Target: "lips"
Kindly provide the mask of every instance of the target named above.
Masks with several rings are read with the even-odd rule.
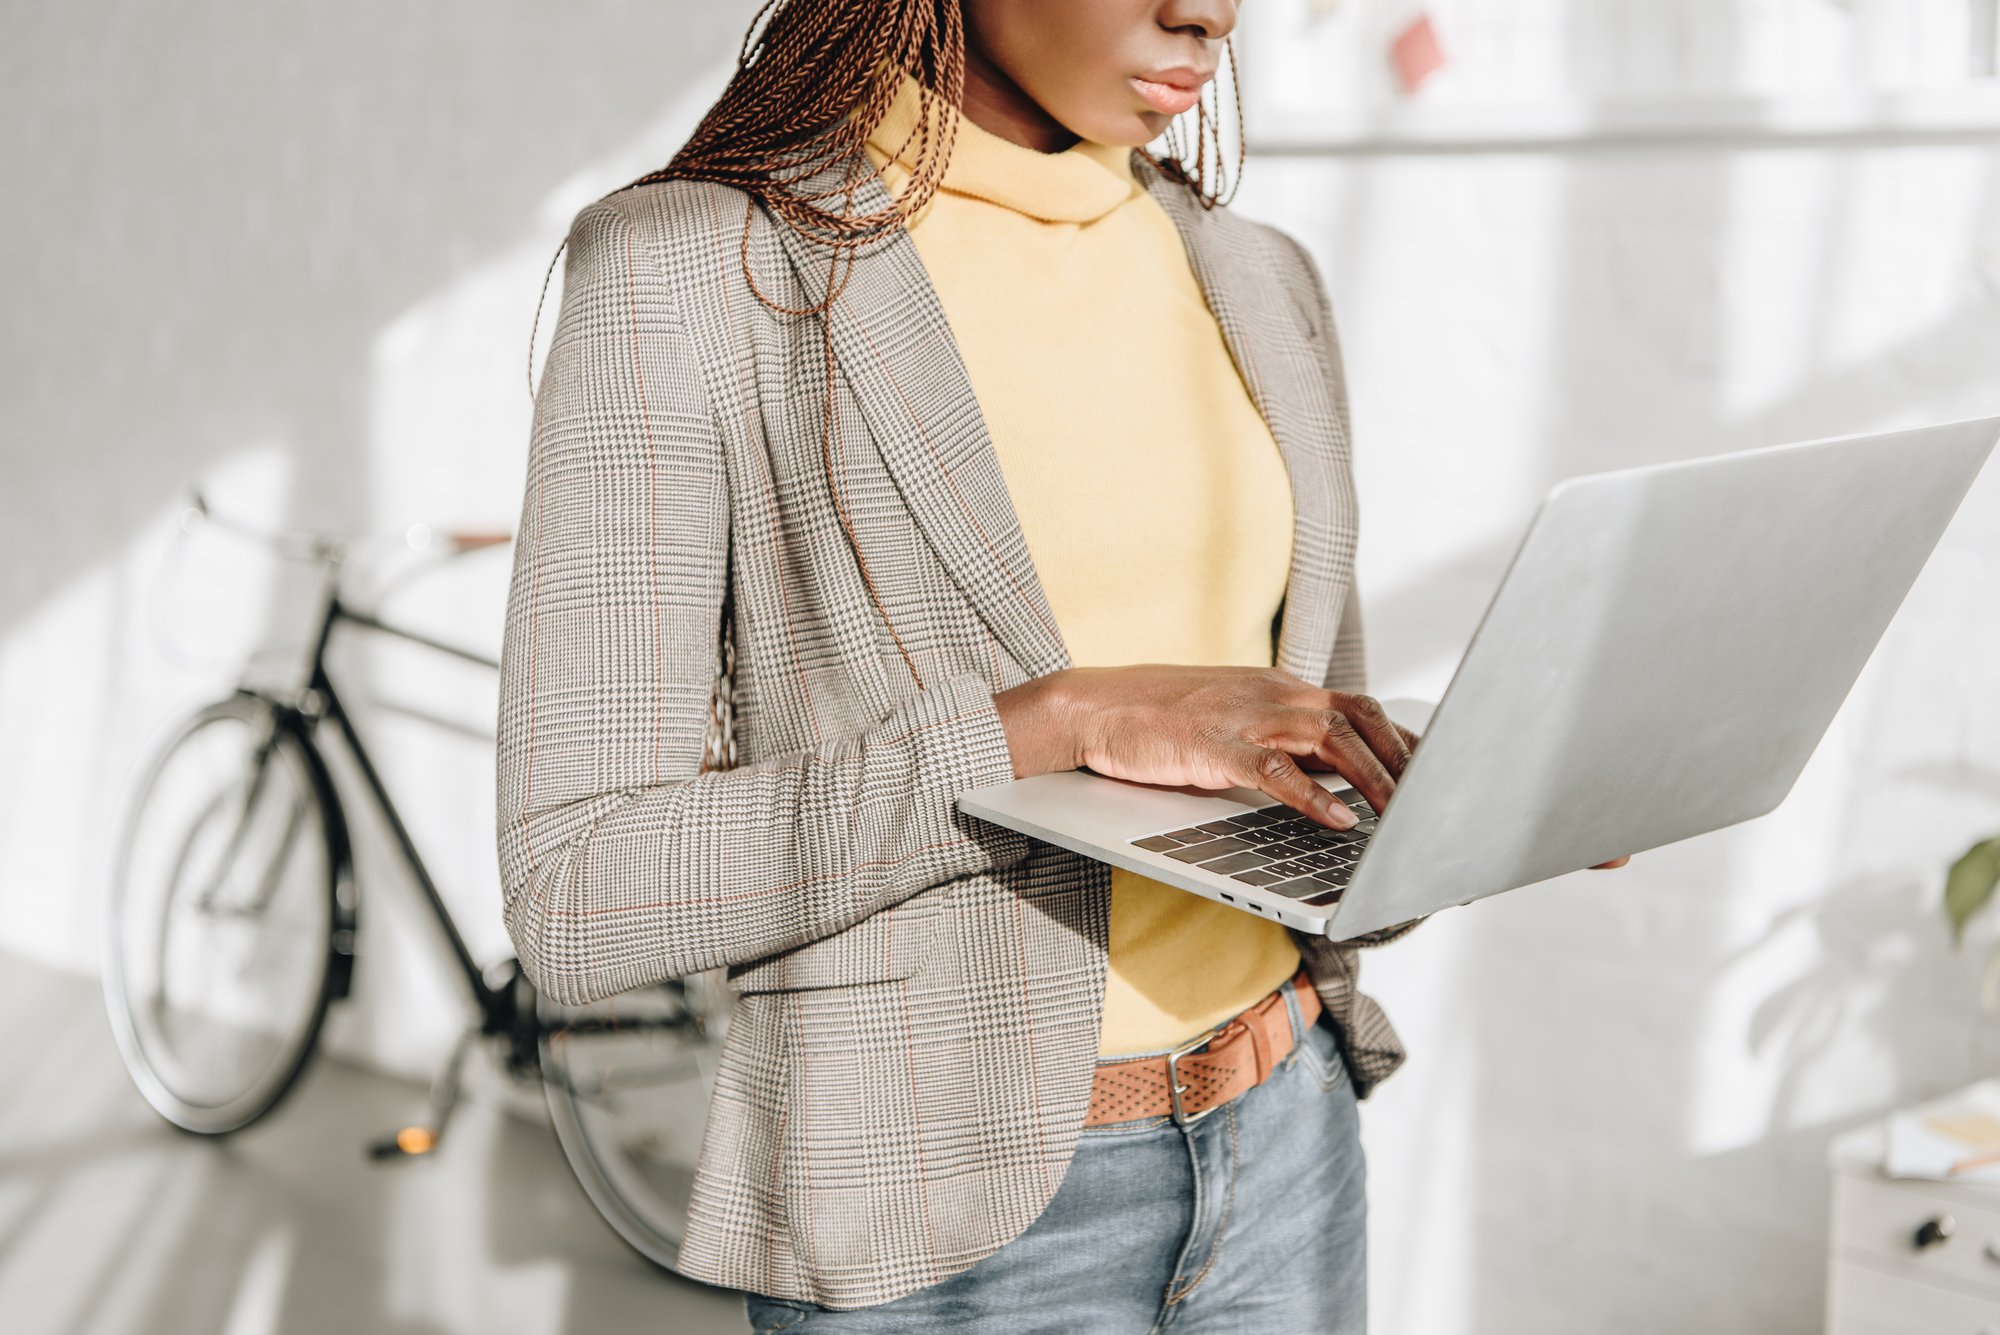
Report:
[[[1199,100],[1202,86],[1213,76],[1185,71],[1162,71],[1157,78],[1134,77],[1129,81],[1142,98],[1156,110],[1165,114],[1178,115],[1193,107]]]

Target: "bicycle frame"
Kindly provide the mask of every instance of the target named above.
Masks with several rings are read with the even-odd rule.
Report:
[[[295,742],[324,825],[333,901],[331,953],[311,1031],[301,1035],[291,1075],[264,1103],[227,1126],[194,1126],[148,1091],[149,1065],[128,1051],[125,1058],[156,1110],[187,1129],[226,1135],[266,1114],[296,1081],[313,1049],[329,1001],[350,995],[359,917],[359,896],[349,823],[320,730],[327,724],[338,734],[377,806],[477,1009],[477,1021],[466,1026],[430,1090],[431,1122],[406,1126],[366,1147],[369,1159],[411,1159],[432,1153],[460,1099],[459,1070],[478,1039],[495,1039],[510,1077],[540,1084],[561,1150],[592,1206],[627,1244],[655,1265],[677,1273],[684,1203],[660,1208],[650,1195],[636,1202],[613,1165],[630,1156],[618,1135],[592,1126],[585,1109],[644,1076],[622,1058],[601,1068],[590,1063],[581,1082],[568,1041],[609,1035],[614,1043],[659,1031],[710,1043],[709,1014],[725,1014],[707,984],[690,992],[683,979],[662,980],[657,986],[674,1004],[662,1012],[643,1006],[621,1017],[616,1007],[563,1007],[541,997],[513,957],[482,971],[470,952],[327,668],[327,652],[336,626],[349,625],[497,671],[496,660],[380,619],[342,600],[342,572],[354,540],[338,534],[264,530],[212,511],[197,489],[186,522],[197,517],[322,570],[323,580],[302,672],[290,684],[268,688],[240,681],[233,696],[202,709],[188,726],[203,726],[211,714],[269,722],[269,730],[256,738],[245,785],[225,790],[215,801],[241,805],[221,863],[232,865],[269,779],[269,767],[286,741]],[[444,534],[450,556],[510,542],[508,533],[461,531]],[[260,902],[271,895],[286,849],[282,847],[265,882],[252,889]],[[432,538],[413,527],[404,534],[407,544],[422,551]],[[703,1079],[698,1052],[693,1058],[678,1075]],[[297,809],[283,833],[287,842],[297,836]]]
[[[335,627],[343,623],[400,639],[476,664],[498,669],[494,659],[389,623],[343,603],[338,588],[339,566],[330,568],[322,608],[313,640],[306,683],[293,702],[273,700],[281,719],[298,733],[319,770],[325,767],[317,752],[317,733],[322,723],[330,723],[341,737],[419,889],[425,907],[442,936],[480,1016],[479,1033],[512,1038],[509,1061],[518,1071],[539,1067],[532,1005],[523,1006],[518,962],[506,961],[507,977],[495,986],[476,963],[395,805],[326,668],[326,652]],[[322,791],[327,817],[339,849],[351,848],[346,818],[330,781]]]

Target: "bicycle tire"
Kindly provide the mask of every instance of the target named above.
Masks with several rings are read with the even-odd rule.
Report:
[[[139,1092],[162,1119],[187,1133],[223,1137],[246,1128],[276,1110],[309,1068],[330,1003],[346,992],[351,973],[354,926],[352,871],[340,808],[322,757],[298,713],[259,693],[242,690],[189,714],[156,749],[131,790],[119,829],[117,850],[105,895],[100,944],[104,1000],[123,1063]],[[317,896],[325,907],[325,949],[313,952],[311,995],[304,1013],[264,1074],[235,1097],[215,1103],[196,1103],[176,1092],[148,1052],[134,1012],[123,947],[132,860],[137,833],[164,772],[183,747],[204,730],[226,721],[270,729],[274,761],[296,766],[291,776],[308,801],[324,856],[325,878]]]
[[[658,1268],[690,1283],[699,1283],[680,1272],[679,1261],[692,1182],[693,1155],[685,1155],[686,1177],[665,1201],[643,1202],[622,1185],[618,1162],[619,1150],[594,1133],[568,1071],[568,1060],[555,1045],[576,1013],[536,995],[538,1046],[544,1095],[558,1143],[578,1184],[600,1218],[634,1251]],[[714,1033],[696,1042],[711,1059],[719,1054],[729,998],[719,970],[712,979],[705,977],[695,984],[708,1004],[701,1008]],[[615,997],[610,1005],[640,1006],[649,994],[686,996],[683,984],[671,982]],[[713,1077],[711,1072],[700,1077],[701,1103],[705,1108]],[[702,1126],[684,1127],[684,1142],[698,1142]]]

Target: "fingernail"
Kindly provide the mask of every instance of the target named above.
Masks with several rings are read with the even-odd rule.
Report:
[[[1352,810],[1330,798],[1327,815],[1333,825],[1343,830],[1353,828],[1358,822],[1358,818]]]

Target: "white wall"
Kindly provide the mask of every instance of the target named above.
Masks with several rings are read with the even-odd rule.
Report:
[[[511,529],[517,521],[528,434],[527,339],[543,275],[578,206],[667,160],[727,79],[752,2],[535,4],[153,5],[92,1],[0,9],[0,175],[8,184],[0,238],[15,261],[0,343],[0,692],[0,948],[83,971],[94,970],[98,892],[124,787],[161,727],[226,688],[252,648],[259,681],[295,681],[316,586],[304,572],[210,531],[171,547],[185,483],[200,481],[216,506],[265,525],[387,533],[385,576],[409,564],[393,547],[409,524]],[[359,635],[334,646],[334,671],[395,797],[481,960],[505,956],[492,853],[494,674]],[[365,922],[355,1002],[335,1015],[332,1047],[409,1074],[427,1074],[466,1016],[466,1004],[378,820],[356,801]],[[385,589],[383,615],[497,656],[509,548],[404,585],[364,575],[357,590]],[[539,334],[546,348],[560,274]]]
[[[1978,970],[1994,926],[1954,953],[1938,910],[1944,867],[1972,840],[2000,829],[2000,466],[1988,466],[1788,802],[1763,820],[1445,914],[1368,961],[1363,974],[1410,1044],[1410,1063],[1364,1107],[1372,1177],[1375,1314],[1382,1331],[1429,1335],[1577,1332],[1803,1332],[1820,1330],[1826,1198],[1823,1152],[1830,1135],[1893,1106],[1953,1088],[2000,1068],[2000,1019],[1979,1013]],[[2000,411],[2000,135],[1717,144],[1412,155],[1385,144],[1342,158],[1251,158],[1235,207],[1280,221],[1307,239],[1331,279],[1353,392],[1362,525],[1360,577],[1369,599],[1374,690],[1437,698],[1534,505],[1553,480],[1575,472]],[[1480,105],[1438,76],[1436,102]],[[1264,130],[1314,132],[1274,113]],[[1481,50],[1456,49],[1468,84]],[[1730,87],[1716,71],[1693,68],[1697,83]]]
[[[223,685],[244,650],[296,638],[309,584],[209,537],[162,583],[155,570],[186,479],[268,522],[397,532],[410,522],[512,527],[526,442],[525,337],[541,275],[576,206],[669,157],[730,67],[752,4],[429,5],[153,7],[98,1],[0,14],[0,165],[14,206],[0,215],[16,278],[0,326],[0,755],[0,949],[91,970],[96,882],[121,788],[158,724]],[[1999,470],[1988,470],[1787,805],[1754,824],[1442,916],[1367,966],[1414,1055],[1367,1106],[1377,1328],[1392,1335],[1518,1332],[1807,1332],[1819,1326],[1825,1140],[1860,1118],[1983,1075],[2000,1063],[2000,1023],[1977,1013],[1977,953],[1953,954],[1935,910],[1942,866],[1974,837],[2000,828]],[[1376,691],[1437,695],[1535,501],[1555,477],[1605,467],[2000,409],[2000,148],[1948,139],[1252,160],[1234,207],[1297,231],[1330,275],[1353,386]],[[343,652],[380,763],[483,959],[506,953],[492,886],[491,675],[355,643]],[[369,955],[335,1045],[394,1069],[426,1073],[459,1017],[443,956],[426,940],[373,821],[363,821]],[[472,646],[497,651],[504,556],[398,592],[388,610]]]

